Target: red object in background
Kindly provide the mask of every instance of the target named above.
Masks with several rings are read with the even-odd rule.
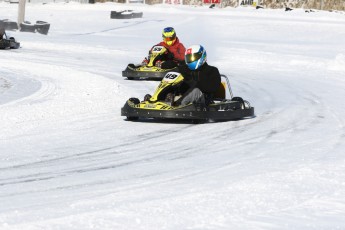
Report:
[[[203,0],[203,3],[206,4],[220,4],[221,2],[221,0]]]

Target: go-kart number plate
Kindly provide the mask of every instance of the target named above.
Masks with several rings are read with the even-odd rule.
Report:
[[[167,82],[173,82],[180,74],[181,73],[173,72],[168,72],[164,77],[164,79],[163,80]]]
[[[161,51],[164,47],[162,46],[156,46],[152,48],[151,52],[154,53],[160,53]]]

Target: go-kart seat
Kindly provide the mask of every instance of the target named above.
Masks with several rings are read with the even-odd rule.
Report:
[[[216,93],[214,94],[213,95],[213,99],[216,100],[222,100],[226,98],[226,82],[221,82],[220,86]]]

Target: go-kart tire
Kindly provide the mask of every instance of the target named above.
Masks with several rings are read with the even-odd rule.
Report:
[[[13,31],[18,29],[18,25],[17,22],[12,21],[8,21],[8,19],[3,19],[5,20],[0,20],[0,28],[5,28],[5,30],[9,30]]]
[[[127,117],[127,120],[130,121],[134,121],[139,119],[139,117]]]
[[[20,31],[23,32],[30,32],[35,33],[36,27],[35,29],[35,25],[33,25],[29,22],[22,22],[24,23],[20,23]]]
[[[235,101],[240,102],[242,110],[243,109],[245,109],[245,103],[243,99],[244,98],[238,97],[234,97],[230,100],[233,101]]]
[[[137,98],[131,98],[128,100],[132,102],[136,105],[140,103],[140,100]]]
[[[35,27],[37,32],[42,34],[47,35],[50,28],[50,24],[46,22],[42,21],[36,21]]]
[[[126,116],[127,120],[132,121],[138,120],[140,118],[136,116],[127,116],[127,118]],[[128,100],[132,102],[136,105],[140,103],[140,100],[137,98],[131,98]]]
[[[10,43],[10,48],[13,49],[18,49],[20,47],[20,43],[16,41],[14,37],[10,37],[9,39]]]

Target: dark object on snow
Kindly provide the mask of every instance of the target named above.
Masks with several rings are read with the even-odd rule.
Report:
[[[256,9],[263,9],[265,7],[261,6],[256,6]]]
[[[30,32],[35,33],[36,28],[34,27],[36,26],[27,21],[23,21],[25,22],[20,23],[20,31],[23,32]]]
[[[183,76],[176,72],[169,72],[162,80],[153,95],[146,95],[142,102],[137,98],[129,98],[125,104],[121,109],[121,116],[126,116],[127,120],[150,119],[157,119],[188,120],[194,123],[213,121],[225,121],[242,119],[254,117],[254,108],[250,106],[249,102],[239,97],[233,97],[228,78],[224,75],[221,75],[224,80],[221,84],[217,93],[212,95],[204,95],[205,99],[205,102],[191,103],[184,106],[174,102],[174,98],[181,96],[181,92],[179,92],[179,87],[183,82]],[[228,100],[226,97],[226,89],[228,89],[230,97]]]
[[[211,9],[215,7],[215,4],[211,4],[209,8],[211,8]]]
[[[36,24],[31,24],[30,22],[26,21],[24,21],[24,22],[20,24],[20,31],[23,32],[30,32],[34,33],[37,32],[41,34],[47,35],[50,28],[50,24],[44,21],[36,21]]]
[[[5,28],[5,30],[16,30],[18,29],[18,25],[17,22],[11,21],[7,20],[9,19],[3,19],[5,20],[0,20],[0,28]]]
[[[37,32],[42,34],[47,35],[50,28],[50,24],[46,22],[42,21],[36,21],[35,28]]]
[[[16,39],[12,37],[8,38],[4,28],[0,28],[0,49],[18,49],[20,47],[20,43],[15,40]]]
[[[9,21],[5,22],[5,28],[8,30],[18,30],[18,26],[17,22],[12,21]]]
[[[310,9],[311,10],[305,10],[306,13],[314,12],[316,11],[314,11]]]
[[[292,9],[288,7],[287,8],[286,6],[285,11],[292,11],[294,9]]]
[[[132,10],[125,10],[123,11],[111,11],[111,13],[110,18],[113,19],[124,19],[141,18],[143,16],[143,12],[135,12]]]

